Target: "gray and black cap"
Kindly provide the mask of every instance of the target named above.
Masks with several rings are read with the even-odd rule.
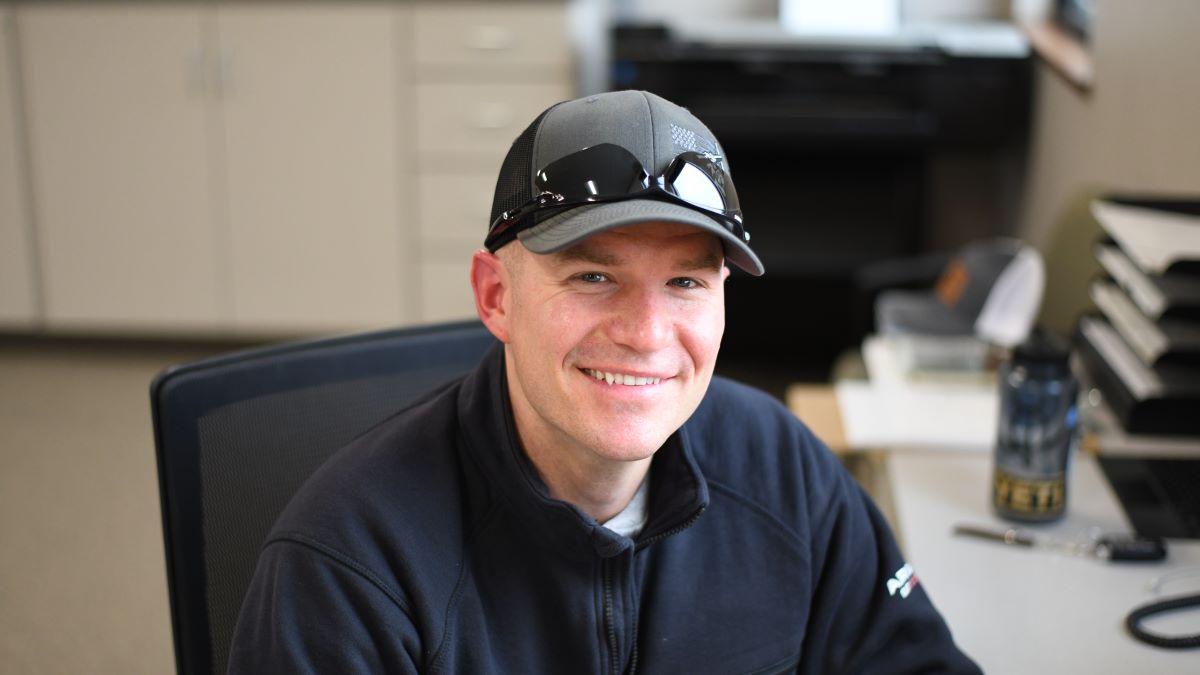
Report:
[[[489,224],[496,221],[504,212],[519,208],[534,198],[536,172],[550,163],[591,146],[608,143],[629,150],[652,175],[661,175],[676,156],[687,151],[714,155],[727,174],[730,170],[722,148],[710,130],[687,110],[655,94],[642,91],[616,91],[559,103],[542,112],[515,140],[502,165],[497,182]],[[748,244],[704,211],[672,202],[645,198],[632,199],[578,206],[563,211],[531,214],[535,224],[517,233],[518,240],[532,253],[547,254],[562,250],[594,234],[614,228],[651,221],[663,221],[689,225],[711,232],[721,240],[727,261],[754,276],[763,274],[764,266]]]
[[[875,307],[877,328],[882,335],[973,336],[1004,347],[1015,347],[1029,336],[1038,315],[1045,286],[1044,260],[1036,249],[1020,240],[1008,238],[995,238],[969,243],[948,263],[933,291],[890,290],[880,294]]]

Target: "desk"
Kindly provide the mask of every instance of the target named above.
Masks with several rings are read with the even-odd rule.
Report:
[[[828,447],[839,455],[852,449],[846,438],[839,405],[832,386],[821,384],[791,384],[786,391],[786,404],[793,413],[808,425],[811,431],[825,442]]]
[[[948,623],[960,647],[990,673],[1122,673],[1193,672],[1200,668],[1200,655],[1193,651],[1168,651],[1138,643],[1124,630],[1124,619],[1130,609],[1158,598],[1147,590],[1148,581],[1171,570],[1200,567],[1200,541],[1171,540],[1166,564],[1115,564],[951,536],[955,523],[1012,526],[994,515],[990,505],[992,453],[942,451],[895,450],[871,453],[880,466],[868,488],[890,520],[909,562]],[[1092,454],[1077,451],[1069,477],[1067,517],[1056,523],[1026,528],[1042,535],[1071,540],[1095,526],[1106,532],[1130,532],[1130,526]],[[786,394],[789,407],[844,458],[858,455],[846,440],[836,396],[829,385],[792,385]],[[1170,634],[1200,632],[1200,618],[1194,611],[1159,616],[1145,623],[1150,629]],[[1200,592],[1200,575],[1172,583],[1163,589],[1165,595]]]
[[[1195,672],[1200,664],[1196,651],[1168,651],[1141,644],[1124,632],[1124,616],[1135,606],[1156,599],[1145,587],[1151,579],[1173,569],[1200,566],[1200,541],[1170,540],[1167,564],[1114,564],[950,536],[953,525],[959,522],[1000,525],[1005,522],[992,515],[990,505],[991,456],[978,454],[893,452],[886,459],[898,529],[908,561],[946,619],[960,647],[990,673],[1116,673]],[[1031,528],[1038,533],[1069,539],[1095,525],[1106,531],[1129,531],[1129,526],[1092,455],[1078,453],[1069,478],[1068,515],[1059,523]],[[1145,624],[1153,629],[1174,634],[1200,631],[1197,612],[1161,616]],[[1200,590],[1200,580],[1194,577],[1168,585],[1164,590],[1169,595]]]

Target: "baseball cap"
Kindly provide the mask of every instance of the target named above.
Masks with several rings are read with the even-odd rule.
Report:
[[[540,114],[515,140],[502,164],[497,181],[489,223],[495,222],[502,214],[528,203],[536,194],[535,178],[538,171],[553,162],[592,146],[611,143],[630,152],[651,175],[661,175],[680,153],[695,152],[714,157],[727,175],[730,169],[722,148],[710,130],[687,110],[651,92],[627,90],[604,93],[555,104]],[[756,277],[764,272],[763,265],[749,244],[704,210],[669,201],[647,198],[629,199],[580,205],[563,210],[532,213],[533,225],[518,232],[517,239],[530,251],[541,254],[557,252],[604,230],[650,221],[664,221],[693,226],[711,232],[722,242],[727,261]]]
[[[972,336],[1003,347],[1014,347],[1029,335],[1039,311],[1045,284],[1044,262],[1037,250],[1016,239],[998,238],[969,244],[959,251],[944,269],[933,291],[914,291],[892,290],[881,294],[876,303],[876,321],[879,332],[885,335]]]

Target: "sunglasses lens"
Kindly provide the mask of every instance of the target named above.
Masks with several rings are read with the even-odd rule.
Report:
[[[702,155],[694,153],[686,153],[679,157],[668,171],[669,188],[675,195],[691,204],[707,209],[731,214],[740,211],[740,205],[732,183],[721,167]]]
[[[689,163],[685,163],[672,184],[676,195],[695,205],[712,210],[725,211],[726,207],[722,194],[703,170]]]
[[[621,147],[609,143],[591,147],[550,163],[536,175],[535,183],[539,192],[551,192],[559,194],[569,200],[583,200],[592,197],[611,197],[624,195],[643,187],[646,175],[636,157]]]

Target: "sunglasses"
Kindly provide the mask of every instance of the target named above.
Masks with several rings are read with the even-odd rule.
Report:
[[[532,226],[534,213],[560,211],[587,204],[647,198],[673,202],[698,210],[714,218],[742,242],[750,239],[743,226],[739,201],[731,178],[718,163],[719,157],[705,153],[685,152],[675,157],[661,176],[651,176],[633,154],[621,146],[606,143],[588,147],[550,163],[536,173],[535,180],[536,196],[517,208],[501,213],[491,226],[484,246],[492,252],[515,238],[518,232]]]

